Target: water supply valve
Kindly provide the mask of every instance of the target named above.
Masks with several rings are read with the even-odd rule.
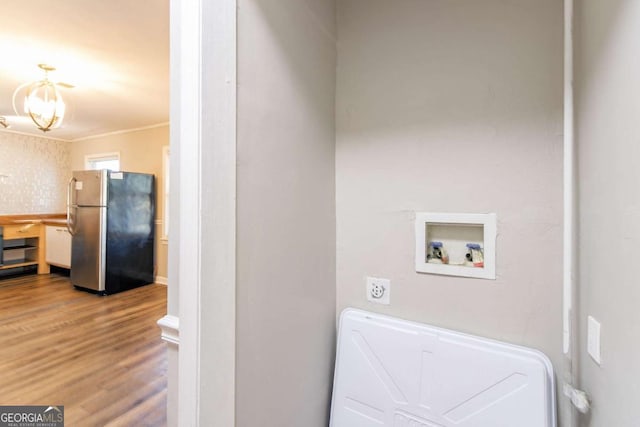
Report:
[[[443,245],[443,243],[439,241],[433,241],[429,243],[427,257],[427,263],[444,264],[449,264],[449,257],[447,252]]]
[[[484,256],[483,251],[480,244],[474,243],[466,243],[467,251],[466,256],[466,263],[475,267],[484,268]]]

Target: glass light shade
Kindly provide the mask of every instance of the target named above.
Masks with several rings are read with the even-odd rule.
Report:
[[[24,112],[28,114],[40,130],[45,131],[60,127],[64,118],[66,108],[62,97],[54,83],[48,80],[44,80],[35,83],[30,86],[25,97],[24,108]]]

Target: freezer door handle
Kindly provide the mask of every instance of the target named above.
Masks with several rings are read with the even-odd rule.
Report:
[[[68,231],[73,236],[75,233],[73,229],[71,216],[72,202],[72,192],[75,191],[75,182],[77,181],[75,177],[72,177],[69,181],[67,191],[67,204],[66,227]],[[73,208],[75,209],[75,205]]]

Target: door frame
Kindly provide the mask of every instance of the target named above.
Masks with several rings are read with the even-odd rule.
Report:
[[[170,379],[177,369],[177,384],[169,383],[169,395],[177,396],[177,402],[169,400],[169,412],[177,410],[177,424],[181,426],[214,425],[235,425],[235,377],[236,211],[236,0],[171,0],[171,48],[178,50],[171,53],[171,70],[178,75],[171,82],[171,124],[178,129],[171,133],[172,162],[177,162],[171,175],[171,187],[179,189],[170,202],[172,212],[177,212],[177,232],[172,236],[179,249],[169,252],[169,268],[178,273],[169,276],[176,278],[177,292],[169,292],[169,307],[178,307],[179,343],[177,367],[169,365]]]

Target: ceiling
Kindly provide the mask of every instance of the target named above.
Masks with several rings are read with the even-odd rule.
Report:
[[[0,116],[6,117],[12,131],[65,140],[73,140],[106,133],[157,125],[169,121],[169,0],[66,0],[55,2],[40,0],[3,0],[0,15]],[[72,89],[60,88],[68,109],[61,127],[44,133],[27,117],[17,117],[12,104],[13,93],[20,84],[42,79],[44,73],[37,66],[40,62],[56,67],[56,71],[50,73],[50,80],[75,85]]]

